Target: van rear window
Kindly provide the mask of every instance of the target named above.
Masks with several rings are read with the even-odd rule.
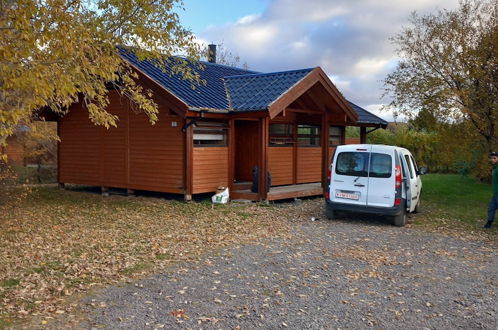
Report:
[[[369,153],[365,152],[340,152],[337,157],[336,174],[340,175],[357,176],[364,177],[368,176]]]
[[[338,155],[335,173],[341,175],[366,177],[368,176],[376,178],[389,178],[392,174],[392,159],[390,155],[378,153],[358,152],[343,152]]]
[[[390,155],[377,153],[371,153],[370,171],[369,176],[376,178],[387,178],[391,177],[392,169],[392,159]]]

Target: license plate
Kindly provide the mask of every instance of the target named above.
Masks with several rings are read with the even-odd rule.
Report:
[[[360,194],[358,193],[347,192],[337,191],[335,195],[337,198],[341,198],[355,200],[359,200]]]

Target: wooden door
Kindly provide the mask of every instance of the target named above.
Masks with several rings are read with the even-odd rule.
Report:
[[[259,133],[259,128],[258,121],[251,121],[235,120],[235,158],[234,171],[235,181],[240,182],[252,182],[252,169],[258,165],[259,155],[259,145],[258,141]]]

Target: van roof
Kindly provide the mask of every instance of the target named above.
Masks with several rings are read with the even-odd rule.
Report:
[[[407,149],[402,147],[389,145],[379,144],[348,144],[346,145],[340,145],[336,148],[339,149],[344,149],[349,150],[367,148],[374,146],[378,147],[385,148],[386,152],[388,150],[397,150],[409,152]]]

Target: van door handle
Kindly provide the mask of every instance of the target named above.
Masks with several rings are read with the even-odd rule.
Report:
[[[354,186],[361,187],[365,187],[365,185],[363,184],[357,183],[355,184],[354,185]]]

